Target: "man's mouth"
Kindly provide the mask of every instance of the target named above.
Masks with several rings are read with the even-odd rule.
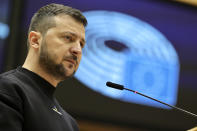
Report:
[[[76,66],[76,61],[72,59],[66,59],[66,61],[69,61],[67,62],[74,64],[72,65]]]

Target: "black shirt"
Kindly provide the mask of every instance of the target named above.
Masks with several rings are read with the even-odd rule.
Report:
[[[38,75],[22,67],[18,67],[17,69],[4,73],[0,75],[0,130],[3,131],[78,131],[77,125],[75,121],[68,113],[63,110],[57,101],[54,96],[55,87],[54,87],[48,82],[42,78]]]

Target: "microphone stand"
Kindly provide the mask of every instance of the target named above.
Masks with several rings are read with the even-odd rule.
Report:
[[[180,108],[175,106],[173,106],[163,102],[149,96],[143,94],[139,92],[126,88],[125,89],[123,85],[115,84],[117,83],[108,82],[105,84],[109,87],[110,87],[121,90],[127,90],[132,92],[136,94],[138,94],[145,97],[158,102],[165,105],[170,107],[174,109],[176,109],[180,111],[190,115],[196,118],[197,118],[197,115],[195,114]]]

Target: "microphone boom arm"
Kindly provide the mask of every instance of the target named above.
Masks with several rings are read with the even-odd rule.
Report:
[[[110,82],[106,82],[106,84],[109,88],[110,87],[121,90],[127,90],[132,92],[136,94],[138,94],[145,97],[158,102],[165,105],[170,107],[174,109],[176,109],[190,115],[196,118],[197,118],[197,115],[195,114],[180,108],[175,106],[173,106],[163,102],[149,96],[143,94],[139,92],[126,88],[125,89],[123,85],[122,85]]]

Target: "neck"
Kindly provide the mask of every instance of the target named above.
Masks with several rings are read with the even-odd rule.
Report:
[[[55,87],[57,86],[57,84],[61,81],[59,80],[58,80],[44,70],[43,69],[38,63],[38,61],[34,60],[29,60],[28,57],[28,55],[25,61],[25,62],[22,67],[27,69],[35,73],[43,78],[47,81],[52,85]],[[32,56],[31,58],[33,58]]]
[[[50,75],[44,71],[41,69],[43,68],[37,67],[34,66],[34,67],[29,66],[25,64],[22,66],[22,67],[27,69],[35,73],[43,78],[47,81],[52,85],[55,87],[57,86],[57,85],[60,81],[55,79],[55,78]]]

